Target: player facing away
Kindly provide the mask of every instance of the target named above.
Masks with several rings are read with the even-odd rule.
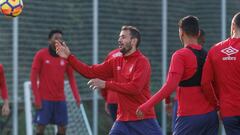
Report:
[[[239,53],[240,47],[240,12],[233,17],[231,25],[231,37],[225,40],[214,45],[209,51],[204,68],[202,80],[202,88],[207,96],[210,102],[214,105],[219,105],[221,117],[223,121],[224,127],[227,135],[240,135],[240,67],[240,51]],[[214,100],[216,96],[218,100]]]
[[[141,40],[140,32],[136,27],[130,26],[123,26],[119,35],[118,43],[120,51],[123,55],[123,56],[116,57],[102,63],[89,66],[79,60],[73,55],[71,53],[65,43],[61,44],[60,42],[56,41],[57,53],[68,61],[76,71],[87,78],[91,79],[89,82],[90,88],[97,89],[101,89],[106,88],[116,92],[118,97],[118,107],[117,118],[109,134],[112,135],[162,135],[160,126],[157,122],[153,106],[149,110],[145,115],[144,119],[139,120],[135,114],[137,107],[148,100],[150,97],[150,79],[151,69],[149,61],[141,52],[138,48]],[[105,81],[110,78],[114,78],[114,81]]]
[[[36,113],[35,122],[37,125],[37,135],[43,135],[44,133],[45,126],[49,124],[54,124],[58,126],[58,131],[57,135],[65,135],[68,122],[67,109],[65,98],[64,89],[64,81],[65,73],[67,74],[70,85],[75,99],[78,106],[80,105],[80,97],[74,76],[73,70],[72,68],[65,59],[61,58],[56,54],[55,47],[55,40],[62,40],[63,34],[61,30],[53,30],[49,32],[48,40],[48,44],[49,44],[48,48],[44,48],[38,51],[35,56],[32,64],[31,77],[31,83],[35,101]]]
[[[117,93],[114,91],[113,90],[109,90],[105,88],[101,90],[101,93],[105,101],[105,110],[111,117],[114,122],[116,120],[117,112],[118,104],[117,106],[118,100]],[[112,50],[108,55],[105,60],[106,61],[107,61],[113,58],[117,57],[122,56],[122,54],[119,49],[119,48]],[[107,80],[109,81],[113,80],[114,81],[113,77],[112,79]]]
[[[177,95],[175,94],[173,101],[173,103],[171,103],[171,99],[170,97],[166,98],[166,108],[168,115],[172,115],[172,132],[174,132],[174,128],[176,124],[177,114],[178,104],[177,99]],[[198,38],[198,44],[203,46],[205,44],[206,40],[205,35],[205,31],[202,29],[200,29],[200,34]]]
[[[199,30],[198,18],[191,16],[187,16],[179,20],[179,37],[184,47],[176,51],[172,56],[169,70],[167,79],[165,83],[160,90],[145,103],[141,105],[136,113],[139,118],[144,118],[146,113],[148,113],[150,108],[151,108],[162,100],[167,97],[175,90],[177,90],[178,110],[175,128],[174,129],[174,135],[218,135],[218,127],[219,125],[217,113],[214,108],[206,99],[200,87],[201,81],[202,68],[206,57],[206,53],[198,43],[197,38],[198,40]]]
[[[0,84],[1,96],[3,101],[3,105],[1,111],[2,116],[8,116],[10,112],[9,104],[8,95],[8,91],[5,77],[3,65],[1,63],[0,66]]]

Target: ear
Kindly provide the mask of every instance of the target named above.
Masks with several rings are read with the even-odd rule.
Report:
[[[231,27],[231,32],[230,30],[231,34],[230,32],[231,36],[233,36],[235,32],[235,24],[236,23],[232,22]]]
[[[232,30],[235,31],[236,25],[234,22],[232,25]]]
[[[185,34],[184,33],[180,27],[179,29],[179,34],[181,37]]]
[[[201,33],[199,29],[198,36],[196,37],[200,37]]]
[[[137,45],[137,38],[133,38],[132,41],[132,45],[133,43],[136,47]]]

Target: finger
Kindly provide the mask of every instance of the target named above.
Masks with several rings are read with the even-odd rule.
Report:
[[[90,85],[89,88],[93,90],[94,85]]]
[[[67,47],[65,40],[64,42],[63,40],[62,45],[65,47]]]
[[[5,116],[8,114],[7,110],[5,109],[2,110],[2,115]]]
[[[62,44],[57,40],[55,40],[55,46],[60,46]]]
[[[88,81],[87,85],[92,85],[93,83],[93,79],[89,80],[91,81]]]
[[[139,119],[143,119],[143,112],[138,109],[136,112],[136,114]]]
[[[10,113],[9,112],[7,109],[3,111],[3,115],[6,116]]]
[[[93,86],[93,90],[97,90],[99,88],[97,86]]]

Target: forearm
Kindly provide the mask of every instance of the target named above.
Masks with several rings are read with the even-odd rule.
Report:
[[[76,101],[76,102],[80,102],[80,95],[78,89],[74,87],[72,87],[72,91],[74,98]]]
[[[38,88],[38,82],[37,84],[38,80],[38,70],[34,69],[32,69],[30,78],[31,82],[31,85],[35,101],[36,104],[41,104],[41,98]]]
[[[86,64],[77,59],[74,55],[70,55],[67,59],[70,64],[71,65],[73,69],[86,78],[91,79],[95,78],[106,79],[108,77],[112,77],[112,74],[108,71],[110,70],[112,70],[105,67],[104,66],[100,67],[97,65],[89,66]]]
[[[3,99],[4,104],[9,105],[9,100],[7,99]]]
[[[71,65],[73,69],[83,76],[89,79],[96,78],[96,76],[91,72],[91,68],[87,65],[78,60],[74,55],[70,55],[67,60],[68,60],[68,61]]]
[[[80,98],[79,91],[77,85],[76,80],[74,76],[73,69],[69,66],[68,65],[67,72],[67,73],[70,85],[74,98],[78,104],[79,102],[80,104]]]
[[[141,110],[144,112],[150,109],[147,108],[150,108],[154,107],[154,106],[165,98],[169,97],[172,92],[176,89],[180,81],[181,77],[181,75],[179,74],[173,73],[169,73],[168,78],[166,82],[158,92],[154,95],[145,103],[141,106]]]
[[[0,85],[1,83],[0,87],[1,91],[1,95],[3,100],[8,99],[8,91],[5,77],[3,70],[0,76]]]
[[[1,95],[3,100],[8,100],[8,92],[6,87],[1,87]]]
[[[211,82],[210,81],[208,82],[202,82],[201,88],[203,92],[203,93],[206,98],[214,107],[218,107],[219,103],[218,104],[218,99],[217,99],[215,91],[213,86]]]
[[[136,82],[123,83],[119,83],[114,81],[106,81],[106,88],[112,90],[116,92],[123,93],[131,95],[136,95],[141,94],[141,90],[143,89],[143,86],[142,86]]]

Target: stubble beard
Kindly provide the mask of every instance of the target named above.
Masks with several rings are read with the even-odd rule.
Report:
[[[132,48],[131,44],[129,43],[127,43],[126,46],[120,49],[120,52],[124,55],[129,52]]]

